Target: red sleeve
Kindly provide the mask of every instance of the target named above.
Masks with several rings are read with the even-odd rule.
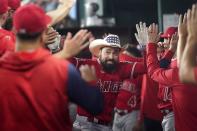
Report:
[[[68,58],[70,59],[66,59],[75,66],[77,65],[77,59],[75,58]]]
[[[74,57],[73,58],[69,58],[68,61],[74,65],[77,69],[83,64],[84,64],[86,60],[84,59],[82,59]]]
[[[133,57],[125,54],[121,54],[119,59],[121,60],[119,61],[123,61],[124,63],[124,61],[133,62],[143,62],[143,58]]]
[[[155,44],[151,43],[149,43],[147,47],[147,63],[148,75],[155,81],[161,84],[168,85],[176,83],[174,82],[179,82],[178,71],[178,69],[176,68],[170,69],[166,69],[160,68],[159,62],[157,56],[156,48],[157,48]]]
[[[146,73],[147,69],[146,68],[146,64],[145,66],[144,62],[135,62],[133,66],[131,74],[133,75],[131,76],[137,77],[135,76],[141,75],[145,73]]]
[[[166,50],[163,55],[161,59],[166,59],[170,61],[171,61],[172,57],[174,56],[174,52],[173,52],[170,50]]]

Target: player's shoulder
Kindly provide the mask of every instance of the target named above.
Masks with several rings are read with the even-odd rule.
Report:
[[[76,58],[77,62],[79,62],[81,64],[93,65],[97,65],[98,63],[98,61],[94,59],[86,59],[80,58]]]
[[[124,61],[120,61],[119,64],[119,66],[123,68],[127,66],[132,66],[136,63],[134,62]]]

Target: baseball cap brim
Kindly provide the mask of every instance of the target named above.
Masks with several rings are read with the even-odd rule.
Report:
[[[170,36],[165,34],[163,34],[159,37],[164,38],[170,38]]]

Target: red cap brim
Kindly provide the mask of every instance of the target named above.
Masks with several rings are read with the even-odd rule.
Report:
[[[170,38],[168,35],[164,34],[163,34],[159,37],[164,38]]]

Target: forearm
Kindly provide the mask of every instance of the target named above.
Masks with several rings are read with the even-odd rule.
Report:
[[[180,65],[180,78],[182,82],[187,83],[193,83],[197,84],[197,82],[195,80],[194,69],[196,65],[196,59],[197,51],[196,53],[197,47],[197,38],[196,40],[195,36],[188,36],[186,48],[185,46],[185,52],[184,50]]]
[[[74,4],[75,2],[75,0],[66,0],[66,1],[64,0],[64,2],[60,3],[57,9],[49,12],[47,12],[47,16],[48,14],[52,19],[51,24],[50,22],[50,26],[54,25],[61,21],[63,18],[67,16],[70,10]]]
[[[60,51],[52,55],[55,57],[61,59],[67,59],[71,58],[71,55],[67,53],[63,52],[63,50]]]
[[[171,84],[177,81],[178,81],[177,77],[174,76],[178,75],[177,69],[171,69],[165,70],[167,69],[160,68],[159,62],[156,54],[156,45],[152,43],[149,43],[147,47],[147,66],[148,74],[151,78],[152,79],[157,82],[163,84]]]

